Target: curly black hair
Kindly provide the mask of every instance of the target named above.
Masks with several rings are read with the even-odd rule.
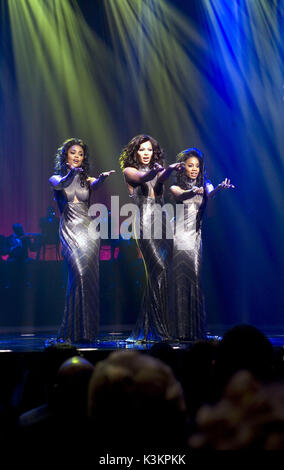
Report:
[[[86,181],[88,177],[89,169],[89,153],[87,145],[83,141],[82,139],[76,138],[70,138],[65,140],[60,147],[58,147],[55,157],[55,174],[62,176],[64,176],[70,171],[67,165],[66,166],[67,161],[68,149],[74,145],[78,145],[82,147],[84,154],[84,158],[81,166],[83,171],[80,174],[80,183],[82,187],[88,186],[88,182]]]
[[[177,162],[185,162],[191,157],[196,157],[199,161],[199,167],[200,171],[196,180],[196,186],[200,187],[204,187],[205,183],[207,179],[205,173],[204,156],[202,152],[196,148],[192,147],[184,150],[178,153],[176,158]],[[176,184],[183,189],[188,189],[191,183],[190,179],[187,175],[185,170],[180,172],[177,172],[176,177]]]
[[[149,166],[151,169],[157,161],[160,165],[164,165],[164,152],[157,141],[149,135],[145,134],[141,134],[132,138],[128,144],[123,148],[119,158],[120,166],[123,171],[127,167],[133,167],[137,169],[141,166],[138,157],[137,153],[139,149],[141,144],[150,141],[152,145],[153,149],[153,154]]]

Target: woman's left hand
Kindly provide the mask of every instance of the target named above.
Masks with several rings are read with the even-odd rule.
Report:
[[[225,178],[225,180],[221,183],[218,185],[220,189],[228,189],[232,188],[232,189],[236,187],[230,183],[230,179]]]
[[[111,171],[101,173],[98,178],[93,177],[89,177],[88,176],[87,181],[91,183],[91,184],[99,179],[101,180],[105,180],[109,175],[115,172],[115,170],[109,170]]]

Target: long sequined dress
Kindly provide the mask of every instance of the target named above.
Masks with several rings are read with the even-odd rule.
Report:
[[[194,341],[200,339],[205,338],[205,325],[206,320],[204,300],[201,284],[202,241],[201,234],[202,217],[206,202],[206,196],[196,194],[190,198],[183,201],[184,211],[184,221],[182,214],[183,213],[181,203],[176,205],[177,212],[175,224],[175,229],[173,249],[173,258],[172,273],[173,277],[172,288],[174,306],[173,311],[174,311],[175,337],[180,340],[185,340]]]
[[[170,338],[169,298],[168,274],[169,264],[172,254],[172,239],[166,239],[166,232],[167,216],[165,212],[155,212],[155,205],[163,206],[162,185],[158,190],[156,185],[157,176],[152,181],[133,187],[132,201],[136,204],[140,214],[140,224],[136,223],[135,230],[137,243],[142,255],[145,271],[145,289],[142,301],[141,309],[138,315],[137,321],[133,331],[128,339],[130,341],[143,341],[150,342],[169,340]],[[154,238],[154,223],[160,227],[162,235],[160,239]],[[155,194],[155,198],[149,197],[151,187],[156,190]]]
[[[68,266],[68,281],[63,318],[58,334],[58,340],[76,342],[91,342],[95,340],[98,335],[99,323],[99,261],[100,239],[94,239],[94,237],[90,237],[88,229],[91,221],[92,220],[88,214],[90,194],[90,187],[81,187],[79,174],[76,174],[69,186],[62,189],[58,189],[54,191],[57,202],[61,213],[60,226],[60,235],[62,254]],[[74,202],[75,195],[79,202]]]

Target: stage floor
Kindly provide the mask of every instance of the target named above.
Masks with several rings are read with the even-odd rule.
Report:
[[[46,346],[54,344],[56,336],[56,331],[51,331],[49,332],[21,333],[0,333],[0,353],[9,352],[39,352],[44,350]],[[75,346],[82,351],[108,350],[131,349],[147,350],[151,348],[154,343],[130,343],[126,341],[129,333],[122,332],[112,333],[107,332],[105,333],[101,333],[97,341],[91,344],[84,344],[76,343]],[[273,335],[271,336],[267,336],[274,348],[284,348],[284,335]],[[184,349],[189,347],[192,343],[190,342],[173,342],[169,344],[175,349]],[[221,336],[212,336],[208,335],[207,340],[217,341],[221,339]]]

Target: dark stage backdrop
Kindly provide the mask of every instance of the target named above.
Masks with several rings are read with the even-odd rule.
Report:
[[[159,140],[166,152],[168,163],[174,162],[176,153],[187,147],[195,146],[204,151],[208,176],[215,185],[228,176],[236,186],[235,190],[218,195],[207,211],[203,227],[203,279],[209,326],[215,333],[235,323],[249,322],[267,332],[284,333],[284,267],[283,259],[284,211],[283,166],[284,144],[284,97],[283,62],[284,7],[282,1],[240,0],[233,3],[229,0],[154,1],[68,0],[1,0],[0,113],[0,188],[1,216],[0,235],[10,236],[13,222],[22,223],[26,232],[37,232],[39,218],[44,216],[49,205],[56,205],[47,181],[53,170],[54,153],[62,141],[71,136],[81,137],[88,143],[92,157],[91,174],[111,169],[118,171],[97,195],[97,201],[109,204],[111,194],[119,195],[121,204],[127,201],[127,192],[119,169],[118,158],[121,148],[137,133],[149,133]]]

